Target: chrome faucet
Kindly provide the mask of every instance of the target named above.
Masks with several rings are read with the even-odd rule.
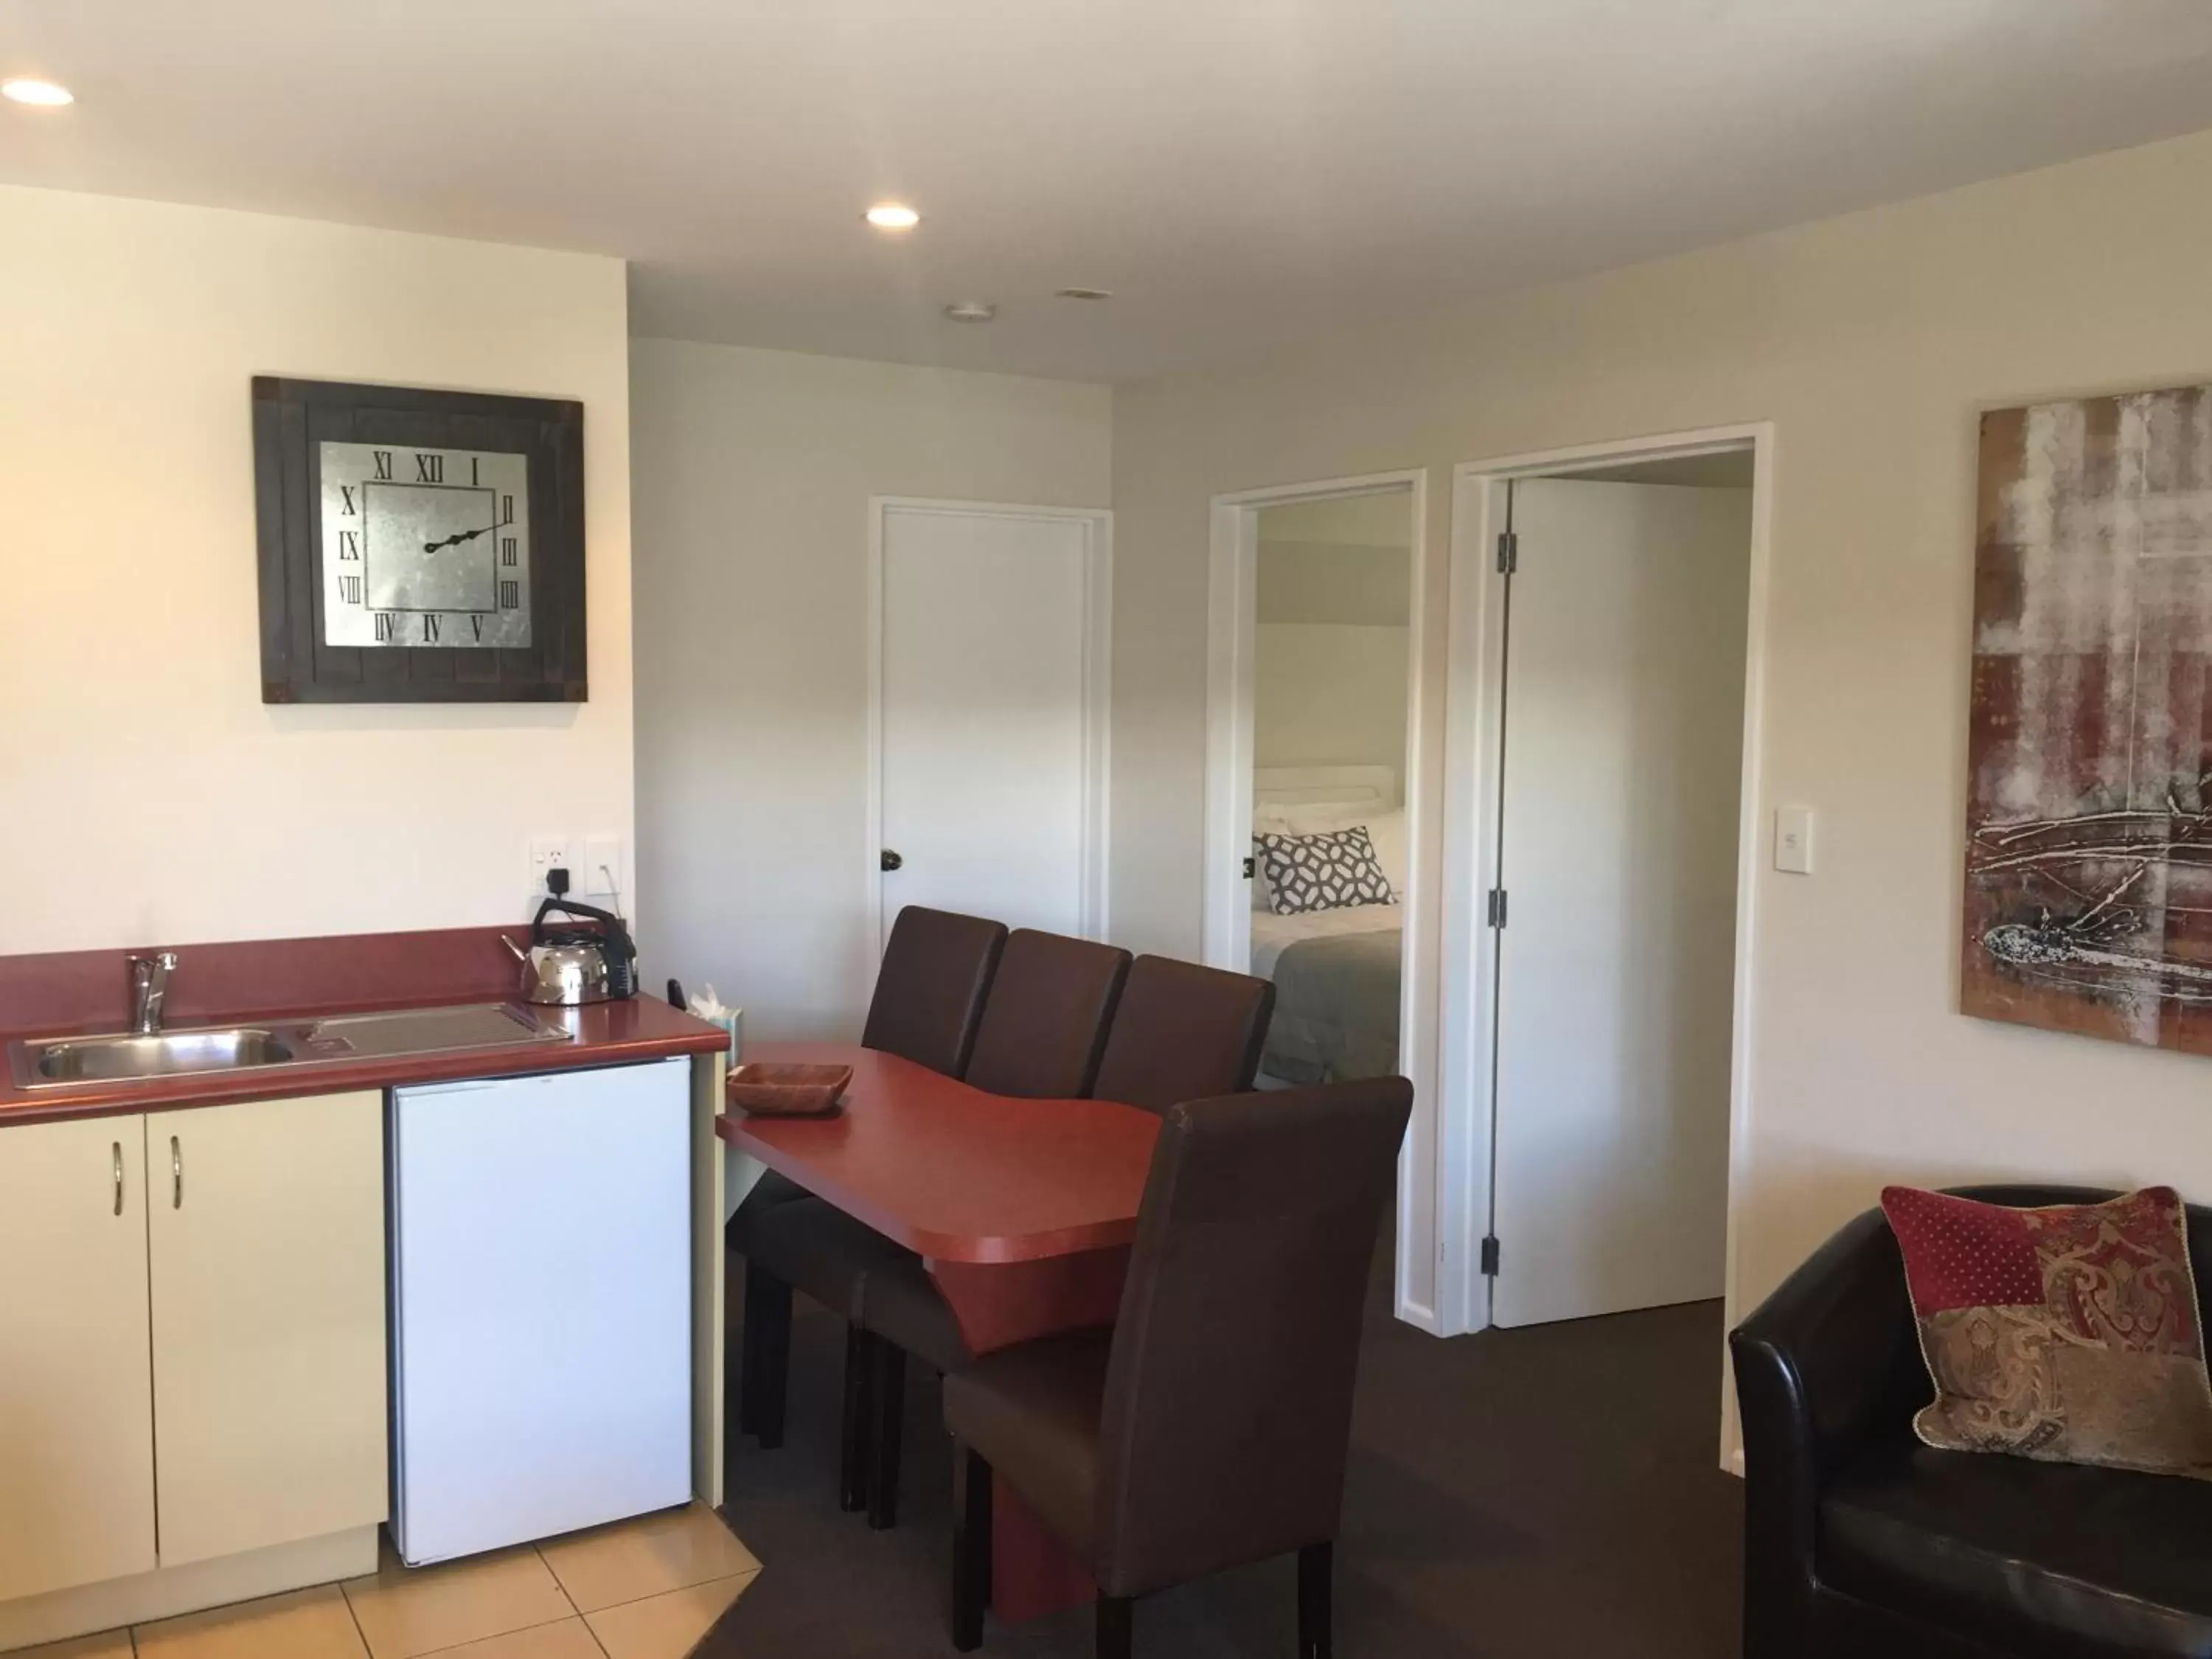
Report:
[[[174,952],[166,951],[148,957],[129,957],[133,990],[133,1030],[140,1035],[152,1035],[161,1031],[168,977],[177,966],[178,957]]]

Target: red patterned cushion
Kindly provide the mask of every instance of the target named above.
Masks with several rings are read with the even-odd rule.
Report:
[[[1884,1190],[1881,1204],[1902,1247],[1922,1346],[1938,1396],[1916,1417],[1916,1432],[1929,1446],[2212,1478],[2212,1404],[2181,1200],[2171,1188],[2149,1188],[2101,1204],[2015,1209],[1899,1186]]]

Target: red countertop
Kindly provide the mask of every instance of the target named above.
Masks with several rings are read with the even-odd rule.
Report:
[[[131,1081],[102,1081],[19,1089],[4,1053],[0,1053],[0,1128],[17,1124],[643,1060],[715,1052],[726,1046],[726,1033],[655,998],[643,996],[623,1002],[532,1011],[569,1033],[568,1040],[405,1057],[318,1061]],[[515,1000],[516,966],[498,941],[502,930],[522,939],[523,929],[476,928],[425,933],[169,946],[179,952],[165,1023],[169,1029],[301,1020],[345,1013]],[[0,1052],[17,1042],[128,1029],[128,951],[113,951],[0,957]]]
[[[746,1060],[848,1063],[854,1068],[844,1111],[835,1118],[806,1120],[726,1115],[716,1122],[719,1135],[897,1242],[939,1262],[1012,1264],[1112,1248],[1132,1241],[1160,1120],[1150,1112],[1106,1100],[1016,1098],[990,1094],[894,1055],[843,1044],[764,1043],[747,1046]]]

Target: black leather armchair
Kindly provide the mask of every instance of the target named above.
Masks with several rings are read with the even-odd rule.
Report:
[[[1927,1449],[1913,1435],[1911,1419],[1934,1395],[1921,1358],[1899,1249],[1883,1215],[1861,1214],[1814,1255],[1730,1337],[1747,1457],[1745,1659],[1834,1659],[1880,1653],[1887,1659],[2115,1659],[2156,1655],[2212,1659],[2212,1482]],[[1966,1197],[2021,1207],[2106,1200],[2108,1190],[2000,1185],[1955,1189]],[[2200,1329],[2212,1249],[2212,1211],[2189,1207],[2191,1251],[2198,1266]]]

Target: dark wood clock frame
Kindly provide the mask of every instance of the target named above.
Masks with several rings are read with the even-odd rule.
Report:
[[[586,699],[582,404],[573,401],[257,376],[252,382],[264,702],[581,702]],[[325,645],[319,568],[321,517],[318,459],[324,441],[519,453],[528,456],[531,646],[524,648],[364,648]]]

